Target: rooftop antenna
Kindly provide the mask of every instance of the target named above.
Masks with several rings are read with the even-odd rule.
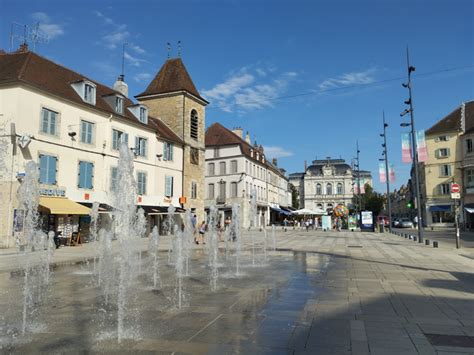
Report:
[[[178,56],[180,59],[181,55],[181,42],[180,39],[177,43],[178,47]]]
[[[170,56],[171,46],[170,42],[167,42],[167,58],[170,59]]]
[[[13,50],[13,44],[14,40],[18,40],[22,45],[28,45],[28,43],[32,43],[34,51],[37,43],[49,43],[49,37],[39,29],[39,22],[33,27],[23,24],[16,22],[11,22],[10,38],[10,52],[14,51]]]
[[[124,73],[125,57],[125,47],[129,44],[127,43],[123,43],[122,59],[122,63],[120,79],[122,81],[124,81]]]

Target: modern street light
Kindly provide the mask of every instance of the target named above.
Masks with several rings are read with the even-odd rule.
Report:
[[[419,174],[418,157],[416,137],[416,133],[414,121],[414,115],[411,78],[411,73],[415,71],[415,67],[411,66],[409,60],[409,51],[407,46],[406,56],[407,60],[408,82],[402,84],[403,87],[408,89],[409,97],[404,103],[410,107],[405,109],[400,115],[402,117],[410,112],[410,123],[402,123],[401,126],[404,127],[411,126],[411,134],[413,154],[412,155],[412,164],[414,165],[415,173],[416,204],[417,210],[418,242],[423,243],[424,235],[422,218],[421,213],[421,203]]]
[[[382,154],[384,157],[385,165],[386,179],[387,201],[388,216],[389,222],[389,228],[390,234],[392,231],[392,222],[391,224],[392,216],[391,211],[390,190],[389,178],[388,157],[388,153],[386,135],[386,129],[388,125],[385,121],[385,116],[383,111],[383,133],[379,135],[384,138],[384,143],[381,145],[384,149]]]

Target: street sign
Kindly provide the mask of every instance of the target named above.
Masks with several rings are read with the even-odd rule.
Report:
[[[460,191],[460,185],[456,183],[452,183],[451,186],[451,193],[459,193]]]
[[[458,192],[452,192],[451,194],[451,198],[454,199],[460,199],[460,193]]]

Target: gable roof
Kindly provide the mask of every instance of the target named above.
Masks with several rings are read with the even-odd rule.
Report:
[[[474,131],[474,101],[470,101],[465,103],[464,110],[465,131],[465,133],[473,133]]]
[[[279,168],[275,166],[267,159],[263,160],[260,155],[259,159],[256,159],[256,155],[251,156],[251,150],[255,151],[255,147],[252,146],[245,141],[230,130],[225,127],[219,123],[216,122],[207,128],[205,136],[205,143],[206,147],[233,145],[239,145],[243,154],[250,160],[257,162],[265,166],[277,174],[285,178],[285,175],[281,172]]]
[[[201,97],[192,80],[181,58],[173,58],[166,61],[148,86],[145,91],[135,96],[137,98],[150,95],[171,93],[176,92],[185,91],[200,99],[208,103],[208,102]]]
[[[458,107],[448,115],[441,119],[437,122],[431,127],[425,131],[425,135],[432,135],[445,133],[450,132],[461,131],[461,107]]]
[[[27,84],[35,88],[75,103],[88,108],[102,111],[132,122],[138,125],[152,129],[163,139],[182,144],[182,140],[162,122],[156,118],[150,117],[147,125],[141,122],[126,108],[136,105],[130,98],[124,98],[124,113],[120,114],[115,111],[104,98],[112,94],[123,96],[121,93],[115,90],[74,71],[62,66],[31,51],[0,54],[0,85],[5,85],[13,83],[20,83]],[[96,105],[84,102],[70,84],[76,82],[83,80],[90,81],[96,85]]]

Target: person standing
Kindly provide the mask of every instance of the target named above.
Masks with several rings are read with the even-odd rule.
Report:
[[[199,228],[199,238],[200,239],[196,240],[196,244],[198,244],[199,245],[201,241],[201,244],[205,244],[204,240],[205,238],[206,228],[206,224],[203,220]]]

